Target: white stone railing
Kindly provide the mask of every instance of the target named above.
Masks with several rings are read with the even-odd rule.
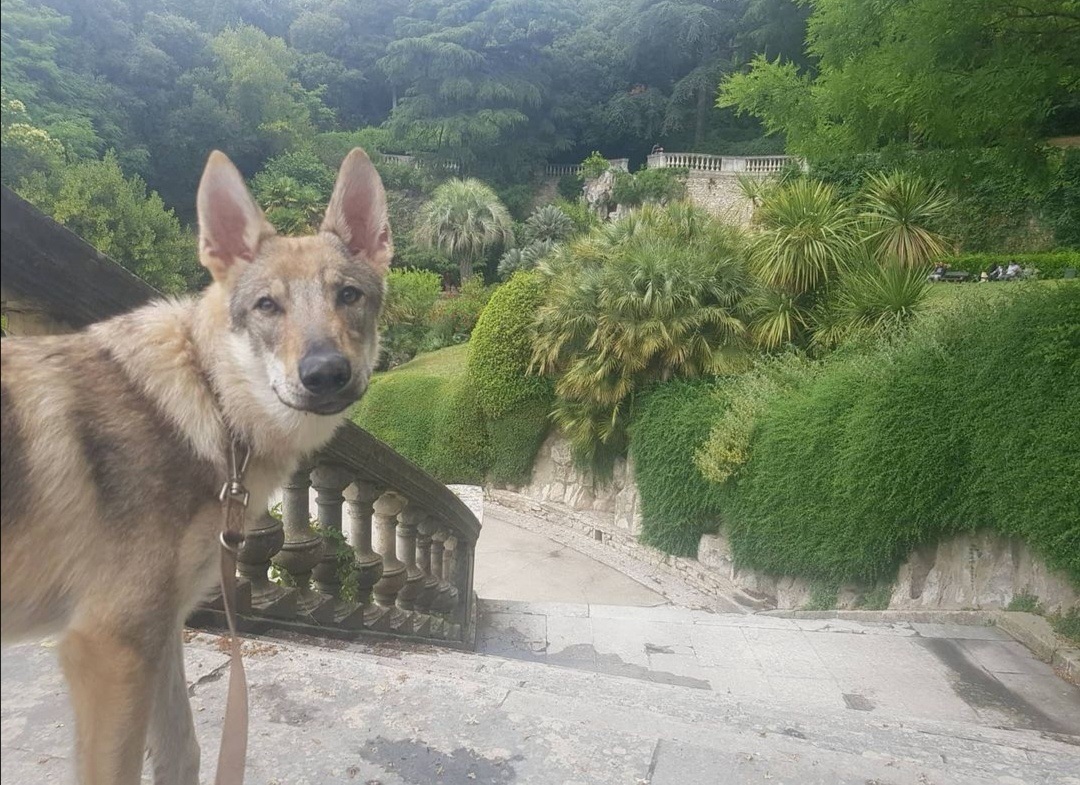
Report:
[[[556,177],[570,175],[579,175],[582,171],[584,165],[580,164],[550,164],[545,167],[545,175]],[[620,158],[618,159],[608,159],[608,163],[610,168],[618,171],[629,172],[629,158]]]
[[[766,175],[777,173],[793,163],[805,169],[805,162],[801,159],[791,156],[782,155],[770,156],[726,156],[695,153],[662,152],[649,155],[647,159],[647,167],[651,169],[658,168],[684,168],[694,172],[710,172],[732,174]]]
[[[384,162],[393,163],[402,165],[411,166],[418,169],[422,168],[426,168],[433,165],[421,158],[411,155],[405,154],[392,154],[379,152],[378,157]],[[460,168],[460,164],[456,162],[448,161],[434,165],[434,167],[457,172]]]

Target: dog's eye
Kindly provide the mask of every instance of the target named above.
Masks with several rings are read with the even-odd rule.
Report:
[[[346,286],[341,289],[338,296],[339,302],[343,305],[352,305],[358,302],[362,296],[362,292],[354,286]]]
[[[255,304],[255,309],[265,314],[276,314],[279,310],[279,306],[272,298],[265,296],[258,299]]]

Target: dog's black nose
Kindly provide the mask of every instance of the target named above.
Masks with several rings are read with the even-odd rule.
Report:
[[[333,351],[310,352],[301,359],[298,369],[301,382],[310,392],[320,395],[330,394],[339,391],[348,384],[351,378],[351,366],[347,358],[339,352]]]

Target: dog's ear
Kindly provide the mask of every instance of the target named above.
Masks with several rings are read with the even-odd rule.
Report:
[[[385,192],[379,175],[366,153],[360,148],[354,148],[342,163],[321,229],[338,236],[354,256],[359,256],[380,273],[385,272],[389,266],[393,252]]]
[[[239,171],[225,154],[215,150],[210,155],[200,182],[197,198],[200,261],[211,273],[215,281],[224,281],[237,262],[249,262],[254,259],[260,244],[275,232],[250,194]]]

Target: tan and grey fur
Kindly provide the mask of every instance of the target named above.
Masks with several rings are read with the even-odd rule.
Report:
[[[232,437],[251,445],[252,457],[246,481],[256,511],[302,457],[326,443],[366,387],[377,355],[377,322],[392,250],[382,183],[364,152],[355,149],[344,161],[320,233],[302,238],[278,237],[250,196],[238,171],[222,153],[211,154],[199,188],[200,257],[214,281],[199,298],[158,302],[68,336],[3,340],[0,403],[2,414],[2,632],[4,641],[55,633],[75,712],[77,773],[80,783],[123,785],[139,781],[147,747],[157,783],[197,783],[199,759],[183,670],[181,626],[189,611],[216,584],[222,511],[218,498]]]

